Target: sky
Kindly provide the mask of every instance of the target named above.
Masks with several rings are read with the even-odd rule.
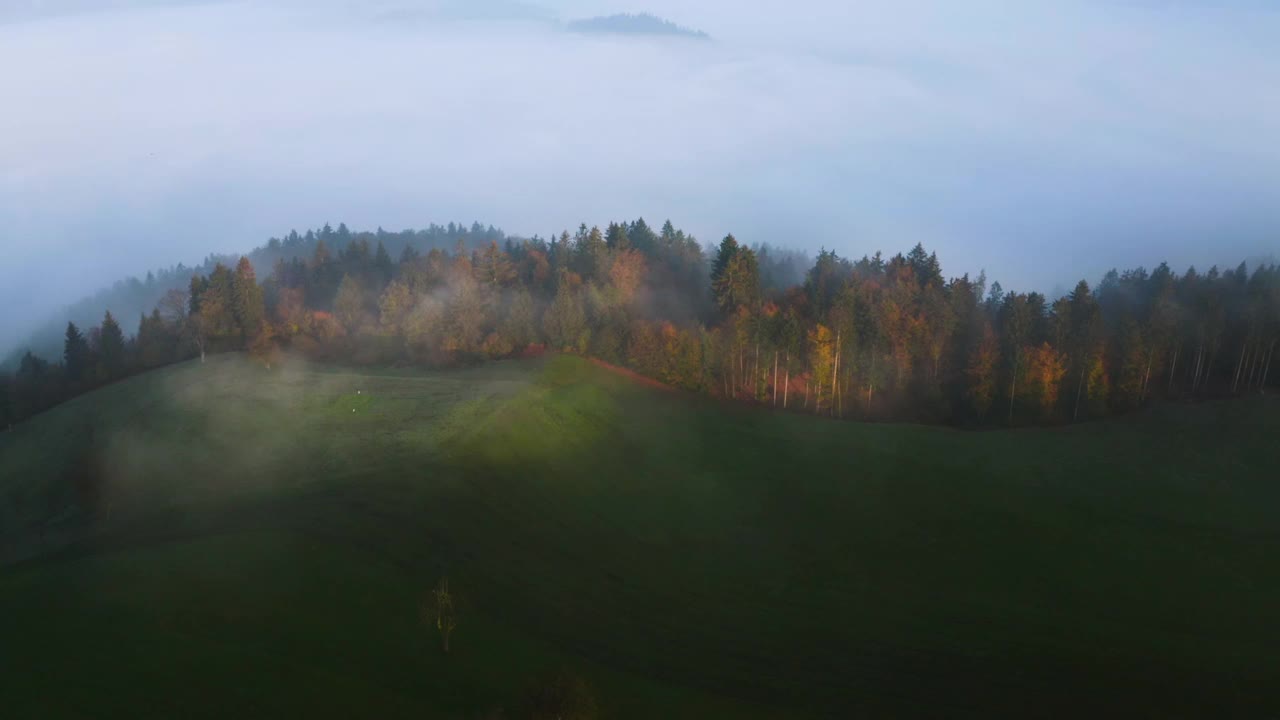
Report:
[[[669,219],[709,244],[724,236],[850,256],[905,251],[918,242],[937,252],[948,276],[983,271],[1006,287],[1056,293],[1115,267],[1233,265],[1280,256],[1280,9],[1262,0],[1044,0],[1034,3],[934,0],[699,0],[244,0],[0,0],[0,350],[17,345],[33,325],[56,318],[66,304],[124,277],[218,253],[244,252],[290,230],[344,222],[356,230],[477,221],[525,236],[643,216],[653,225]],[[709,33],[713,41],[579,35],[563,31],[565,21],[618,12],[649,12]]]

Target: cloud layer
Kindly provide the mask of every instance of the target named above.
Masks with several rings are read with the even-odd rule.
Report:
[[[708,242],[732,230],[739,238],[859,254],[927,243],[952,273],[984,269],[1005,284],[1051,291],[1115,265],[1224,263],[1276,253],[1280,239],[1280,60],[1280,15],[1244,1],[1205,9],[1187,3],[1068,1],[1017,8],[994,2],[683,2],[652,0],[633,7],[598,1],[313,3],[262,0],[116,10],[0,24],[0,68],[0,97],[7,98],[0,127],[0,346],[14,342],[31,322],[121,275],[259,244],[266,236],[327,221],[393,228],[476,218],[524,235],[642,215],[655,222],[669,217]],[[711,33],[716,42],[582,36],[563,32],[556,19],[645,10]]]

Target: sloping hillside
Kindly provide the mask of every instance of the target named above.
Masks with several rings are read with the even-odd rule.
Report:
[[[1058,430],[970,433],[912,426],[862,425],[743,409],[638,385],[573,357],[503,363],[453,373],[351,372],[303,365],[267,372],[234,355],[145,375],[75,400],[0,436],[0,528],[7,565],[0,569],[0,633],[7,651],[0,687],[17,717],[138,712],[158,716],[321,714],[463,717],[514,704],[522,686],[548,668],[569,667],[592,682],[605,717],[818,716],[855,714],[932,717],[1257,714],[1280,706],[1271,656],[1280,636],[1273,619],[1280,592],[1280,516],[1272,441],[1280,425],[1274,399],[1191,406]],[[427,590],[447,574],[463,606],[449,656],[421,612]]]

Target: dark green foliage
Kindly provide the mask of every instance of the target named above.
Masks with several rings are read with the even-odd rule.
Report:
[[[13,379],[8,373],[0,372],[0,431],[7,430],[15,419],[13,392]]]
[[[91,368],[92,362],[91,350],[88,342],[76,326],[72,323],[68,323],[65,339],[63,358],[67,379],[72,383],[79,383],[85,380],[88,372]]]
[[[394,264],[383,242],[379,239],[373,261],[375,274],[377,279],[380,284],[384,284],[390,281],[394,274]]]
[[[98,341],[97,354],[102,374],[105,379],[115,378],[122,374],[127,363],[125,338],[121,327],[109,311],[104,316]]]
[[[754,251],[749,248],[740,246],[733,235],[727,235],[721,243],[712,267],[711,284],[713,295],[722,314],[730,315],[739,308],[754,310],[760,299],[759,270]]]

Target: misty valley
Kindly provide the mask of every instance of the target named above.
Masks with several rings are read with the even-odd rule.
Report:
[[[1265,2],[798,0],[788,3],[562,0],[21,0],[0,13],[0,543],[0,718],[438,718],[442,720],[565,720],[901,718],[1280,718],[1280,359],[1280,155],[1267,140],[1280,134],[1280,11]]]

